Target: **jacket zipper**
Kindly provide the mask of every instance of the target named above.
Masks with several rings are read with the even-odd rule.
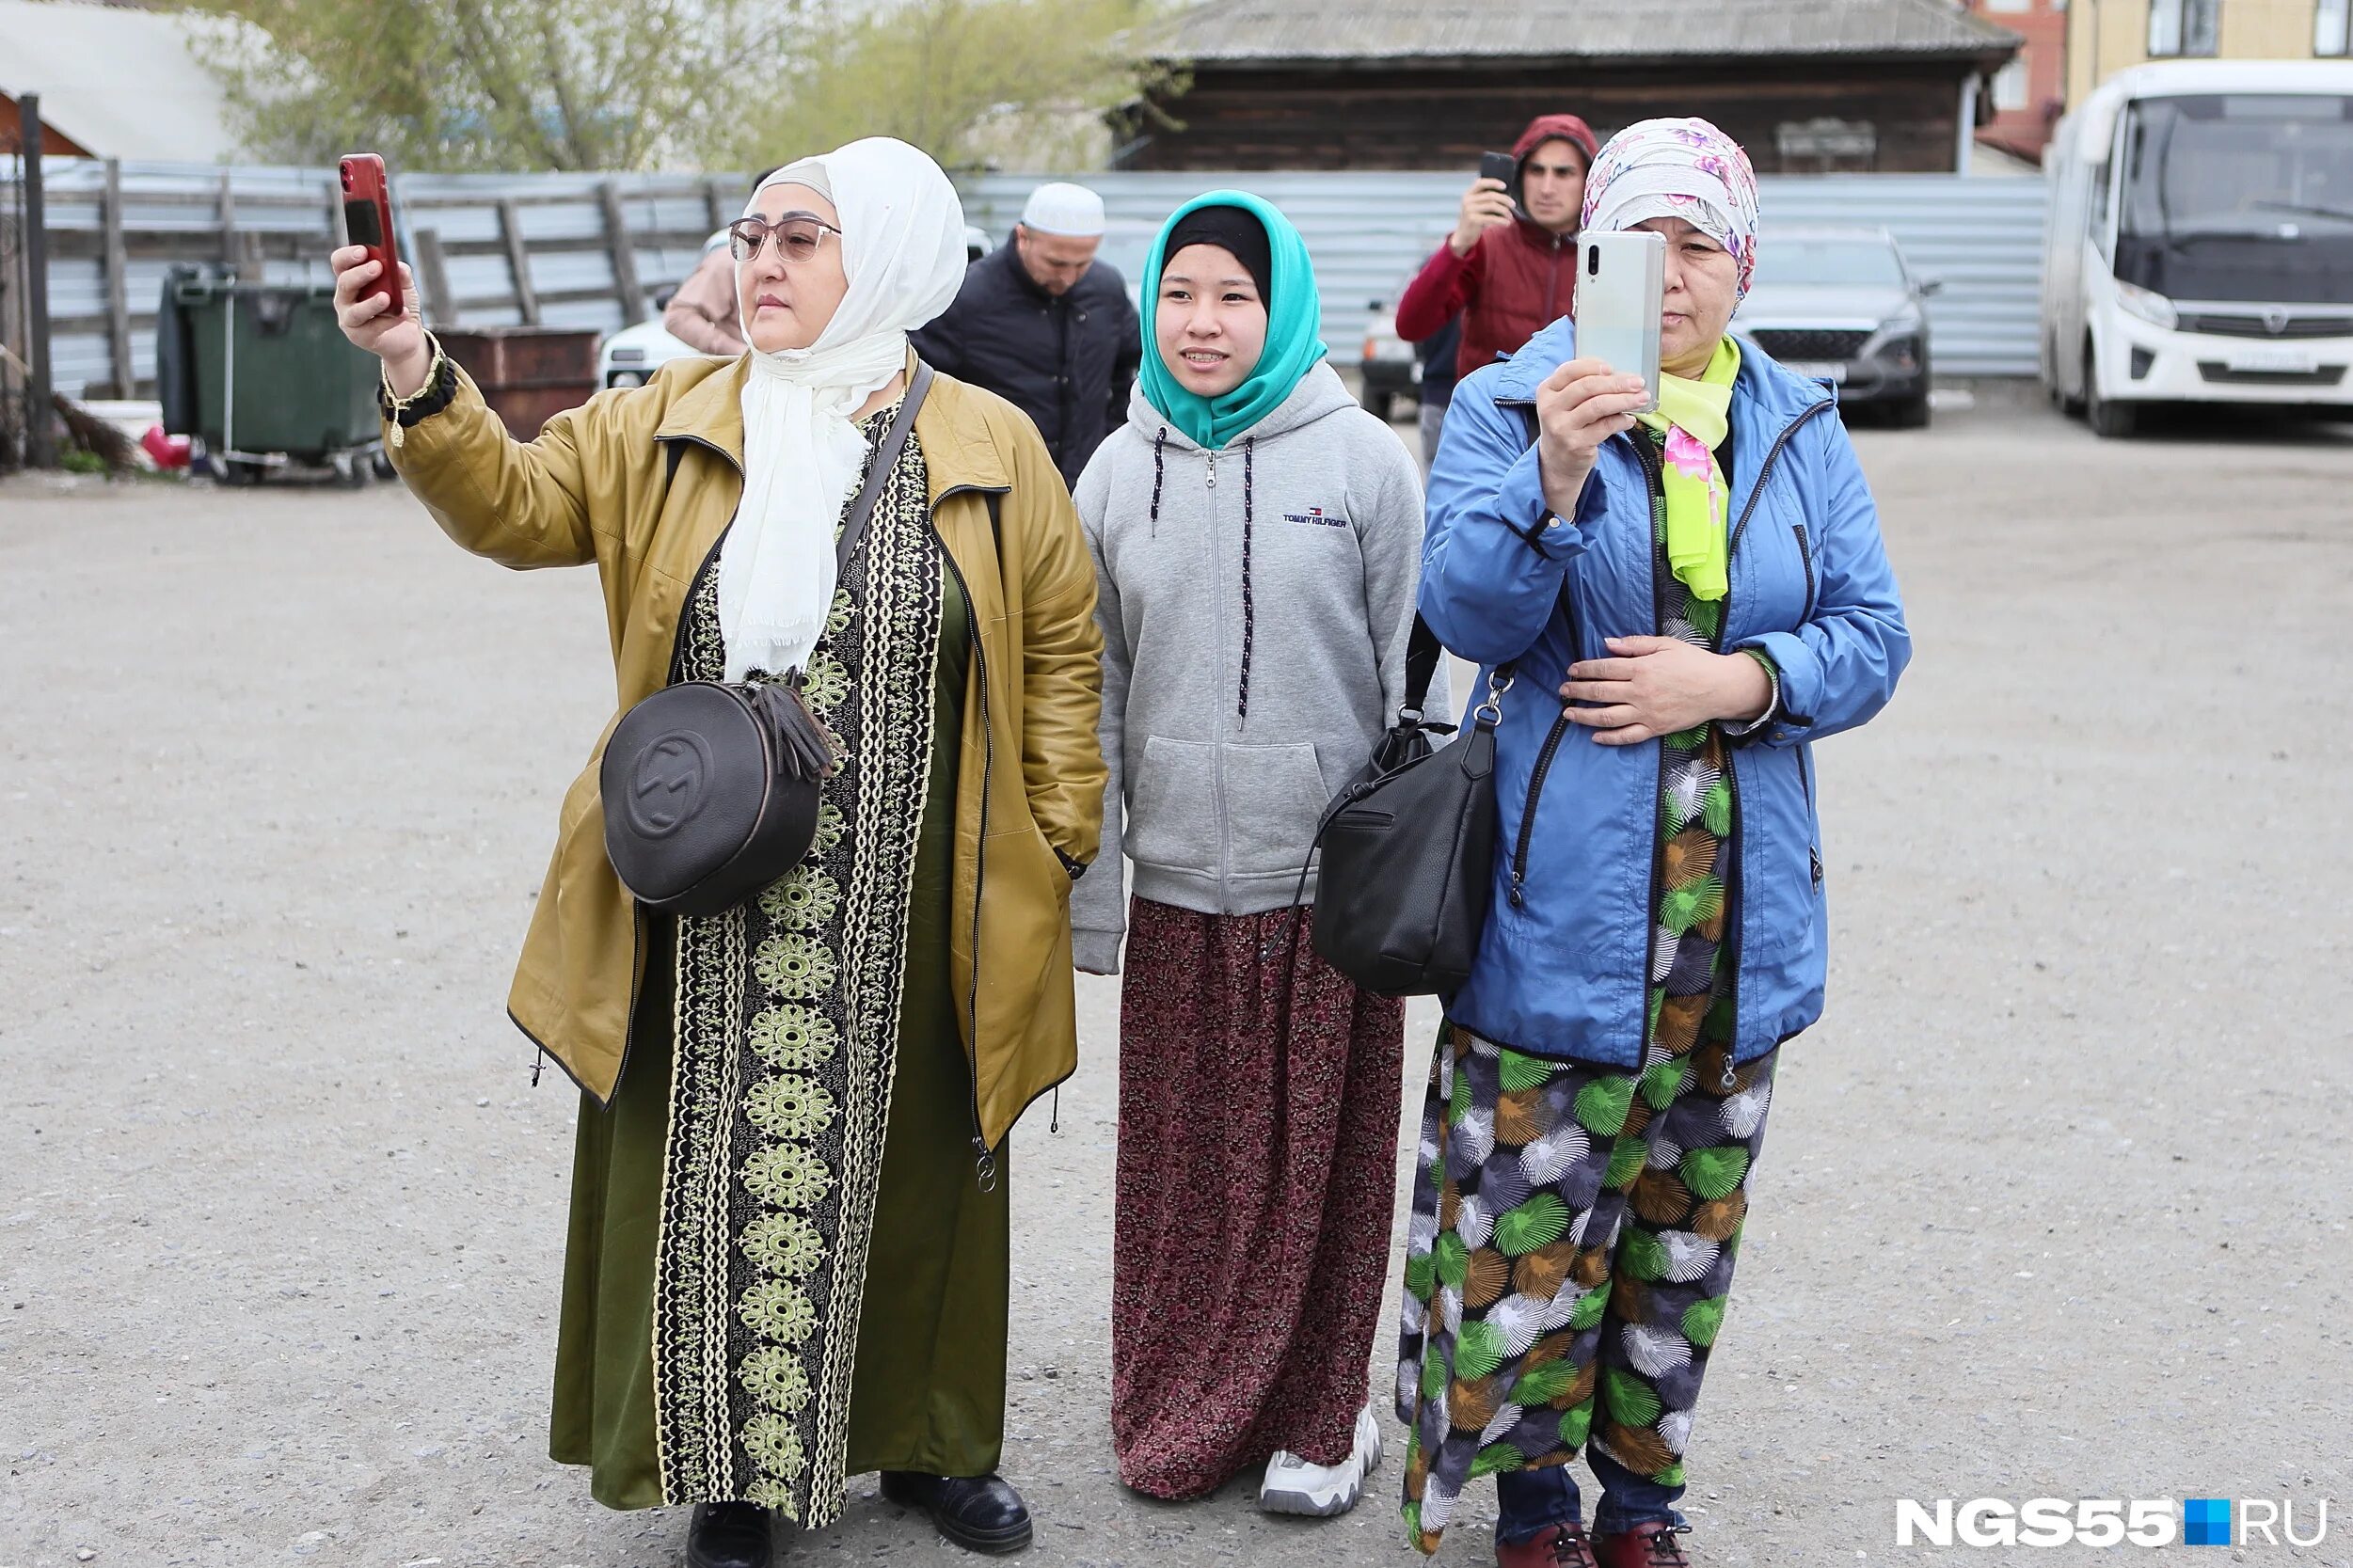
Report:
[[[972,1053],[967,1063],[971,1088],[969,1103],[977,1180],[981,1193],[994,1192],[996,1182],[996,1163],[985,1136],[978,1096],[978,1008],[982,896],[986,860],[987,827],[994,762],[994,736],[989,725],[988,685],[984,641],[976,616],[972,636],[973,656],[979,677],[984,752],[978,849],[975,868],[976,889],[972,928],[973,979],[966,1005]],[[936,502],[927,510],[927,518],[941,547],[943,558],[970,606],[973,601],[968,582],[938,527]],[[1005,495],[1010,487],[960,485],[942,493],[941,503],[962,493]]]
[[[1815,578],[1808,539],[1804,524],[1793,524],[1793,531],[1800,553],[1804,578],[1804,601],[1801,623],[1810,621],[1815,600]]]
[[[1751,494],[1726,544],[1728,563],[1784,451],[1799,430],[1834,403],[1822,399],[1804,408],[1777,436],[1760,465]],[[1725,990],[1733,1018],[1733,1035],[1725,1046],[1719,1088],[1729,1094],[1737,1085],[1736,1069],[1741,968],[1736,960]],[[1729,843],[1741,844],[1741,814],[1737,747],[1724,748],[1732,829]],[[1727,910],[1726,929],[1738,932],[1744,922],[1746,890],[1735,865],[1736,878],[1727,879],[1732,906]],[[1802,524],[1796,530],[1806,579],[1805,601],[1809,619],[1813,595],[1812,565]],[[1721,644],[1730,626],[1732,600],[1729,573],[1718,640]],[[1820,879],[1819,862],[1811,842],[1810,789],[1807,834],[1817,886]],[[1654,850],[1654,877],[1658,858]]]
[[[1806,830],[1808,837],[1809,866],[1814,893],[1820,894],[1823,880],[1824,869],[1814,824],[1815,812],[1810,767],[1810,743],[1801,742],[1797,748],[1801,769],[1801,782],[1806,807]]]
[[[1548,733],[1534,768],[1514,853],[1509,897],[1514,909],[1524,908],[1524,893],[1536,809],[1558,751],[1572,721],[1565,706]],[[1563,606],[1568,624],[1570,656],[1572,663],[1581,655],[1573,600],[1573,590],[1565,578],[1563,587]],[[1641,458],[1655,507],[1663,503],[1662,479],[1646,456]],[[1636,443],[1638,457],[1644,451],[1642,443]],[[1654,533],[1658,522],[1654,513]],[[1654,604],[1657,592],[1654,580]]]
[[[1663,977],[1657,975],[1661,872],[1662,800],[1665,747],[1662,740],[1652,743],[1655,755],[1654,776],[1646,801],[1650,825],[1646,902],[1643,914],[1646,927],[1646,946],[1640,984],[1637,1063],[1648,1049],[1649,998],[1653,986],[1663,986]],[[1651,542],[1647,553],[1654,636],[1664,625],[1661,565],[1664,548],[1665,499],[1661,456],[1646,436],[1628,436],[1645,474],[1651,503]]]
[[[1558,752],[1572,723],[1565,701],[1563,709],[1552,723],[1542,745],[1533,769],[1525,806],[1515,847],[1508,897],[1514,909],[1525,907],[1524,890],[1537,804]],[[1573,585],[1564,577],[1561,600],[1568,629],[1567,643],[1571,664],[1581,656],[1573,597]]]
[[[1549,268],[1543,315],[1545,324],[1550,325],[1555,318],[1555,306],[1558,291],[1558,277],[1564,237],[1556,234],[1552,238],[1552,255]]]
[[[1737,546],[1755,510],[1780,455],[1800,429],[1820,414],[1835,406],[1834,400],[1824,399],[1807,405],[1777,436],[1763,460],[1750,497],[1727,542],[1727,558]]]

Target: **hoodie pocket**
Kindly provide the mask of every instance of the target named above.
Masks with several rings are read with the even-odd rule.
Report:
[[[1215,872],[1217,839],[1215,746],[1211,743],[1177,740],[1148,736],[1139,768],[1131,768],[1125,847],[1127,855],[1138,863]]]
[[[1312,744],[1229,745],[1223,748],[1226,821],[1232,848],[1232,876],[1296,875],[1311,854],[1315,828],[1331,797]]]

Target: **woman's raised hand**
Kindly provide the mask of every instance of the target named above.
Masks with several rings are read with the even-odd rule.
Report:
[[[1540,433],[1540,465],[1546,503],[1560,518],[1574,518],[1579,499],[1603,441],[1634,427],[1634,414],[1647,402],[1647,387],[1641,376],[1619,374],[1599,359],[1581,358],[1561,365],[1537,388],[1536,402]]]
[[[382,263],[373,260],[367,246],[354,245],[336,249],[329,257],[335,278],[335,300],[339,325],[350,341],[384,360],[387,377],[396,397],[408,397],[422,388],[431,362],[413,276],[404,263],[400,269],[405,309],[395,314],[384,294],[362,294],[382,274]]]

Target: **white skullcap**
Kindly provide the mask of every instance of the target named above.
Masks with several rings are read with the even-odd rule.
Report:
[[[1029,196],[1021,220],[1025,228],[1036,232],[1076,238],[1101,238],[1106,231],[1105,207],[1100,195],[1086,187],[1068,182],[1050,182],[1040,186]]]

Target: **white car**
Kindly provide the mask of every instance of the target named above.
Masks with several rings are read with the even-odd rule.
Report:
[[[656,316],[609,335],[600,345],[597,372],[598,387],[605,388],[644,386],[661,366],[675,359],[695,356],[698,352],[665,330],[660,313],[667,309],[672,292],[668,289],[656,296]],[[994,249],[993,240],[978,227],[966,226],[967,264]],[[714,235],[710,245],[723,244],[723,235]]]

